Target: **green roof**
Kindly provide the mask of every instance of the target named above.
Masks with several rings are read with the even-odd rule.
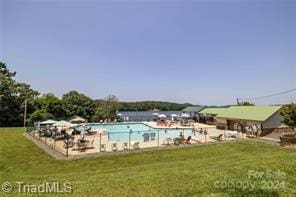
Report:
[[[236,119],[245,120],[262,121],[260,122],[265,121],[275,113],[283,107],[281,106],[232,106],[220,112],[217,117],[219,118]]]
[[[205,106],[190,106],[182,110],[184,112],[198,112],[205,108]]]
[[[223,111],[229,108],[223,107],[224,108],[220,107],[209,107],[207,108],[206,108],[202,110],[199,112],[200,114],[213,115],[217,115],[221,113]]]

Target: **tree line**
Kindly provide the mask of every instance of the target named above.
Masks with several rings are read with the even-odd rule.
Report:
[[[157,109],[157,110],[166,111],[180,111],[189,106],[191,106],[193,105],[188,103],[182,104],[169,102],[155,101],[143,101],[139,102],[120,102],[119,110],[122,111],[145,111]]]
[[[116,114],[118,110],[123,111],[144,111],[156,109],[166,111],[178,111],[192,105],[188,103],[182,104],[175,103],[154,101],[132,102],[119,102],[116,96],[112,95],[107,96],[104,100],[94,100],[87,96],[76,91],[70,91],[59,98],[52,93],[48,93],[42,95],[37,91],[31,88],[29,84],[18,82],[14,79],[16,72],[10,71],[4,63],[0,61],[0,126],[20,126],[24,124],[24,112],[26,107],[27,117],[27,123],[31,123],[48,119],[66,119],[76,115],[86,118],[89,121],[97,122],[103,119],[113,119],[117,118]],[[296,127],[296,104],[293,103],[285,105],[281,113],[284,118],[284,123],[294,128]],[[253,103],[243,102],[239,105],[254,105]]]
[[[9,70],[5,63],[0,62],[0,126],[20,126],[24,124],[24,112],[26,106],[27,118],[26,117],[27,123],[32,123],[35,121],[40,121],[50,119],[66,119],[76,115],[86,118],[89,121],[97,122],[103,119],[113,119],[117,118],[116,114],[118,110],[123,111],[143,111],[156,109],[163,110],[181,110],[190,105],[191,104],[179,104],[175,103],[151,101],[137,102],[119,102],[116,96],[112,95],[107,96],[104,100],[94,100],[87,96],[76,91],[70,91],[59,98],[52,93],[48,93],[42,95],[37,91],[31,88],[30,84],[20,83],[15,80],[16,73]]]

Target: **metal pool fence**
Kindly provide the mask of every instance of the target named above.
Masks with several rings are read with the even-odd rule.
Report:
[[[131,131],[111,133],[105,132],[89,133],[82,135],[61,135],[55,136],[47,130],[42,132],[37,130],[33,127],[27,127],[27,133],[37,141],[47,146],[46,148],[54,150],[67,157],[71,156],[98,153],[125,152],[133,151],[143,149],[156,148],[174,146],[186,146],[192,144],[203,143],[213,139],[209,137],[208,132],[201,132],[200,130],[180,129],[157,129],[142,131]],[[221,130],[220,133],[216,133],[216,141],[222,141],[227,140],[225,132]],[[203,131],[206,131],[205,127]],[[239,139],[238,135],[236,139]]]

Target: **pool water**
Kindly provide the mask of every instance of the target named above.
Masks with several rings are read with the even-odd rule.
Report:
[[[193,136],[194,134],[191,129],[184,129],[186,130],[173,128],[167,129],[159,129],[153,128],[142,123],[132,123],[128,124],[124,123],[119,123],[121,124],[88,124],[87,126],[92,128],[95,129],[106,129],[108,132],[108,141],[124,142],[128,142],[130,137],[132,142],[133,141],[155,141],[159,138],[161,140],[168,138],[174,138],[179,136],[180,132],[184,132],[184,137]],[[130,132],[130,136],[129,135]]]

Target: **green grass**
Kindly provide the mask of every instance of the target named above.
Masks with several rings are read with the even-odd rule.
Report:
[[[45,181],[71,182],[73,189],[71,195],[78,196],[206,196],[210,195],[219,196],[286,196],[296,194],[296,150],[282,148],[257,142],[245,141],[230,143],[183,148],[172,150],[159,150],[147,152],[74,160],[57,160],[48,155],[33,143],[22,136],[23,130],[19,128],[0,128],[0,183],[7,181],[11,182],[20,181],[30,184],[39,184]],[[270,181],[275,185],[279,179],[248,179],[248,170],[267,171],[265,170],[281,171],[286,173],[286,178],[280,180],[286,184],[284,189],[271,188],[267,189],[262,188],[262,181]],[[257,185],[255,189],[248,188],[232,187],[223,188],[215,187],[215,182],[224,180],[239,182],[253,181]],[[13,195],[18,194],[15,190]]]

